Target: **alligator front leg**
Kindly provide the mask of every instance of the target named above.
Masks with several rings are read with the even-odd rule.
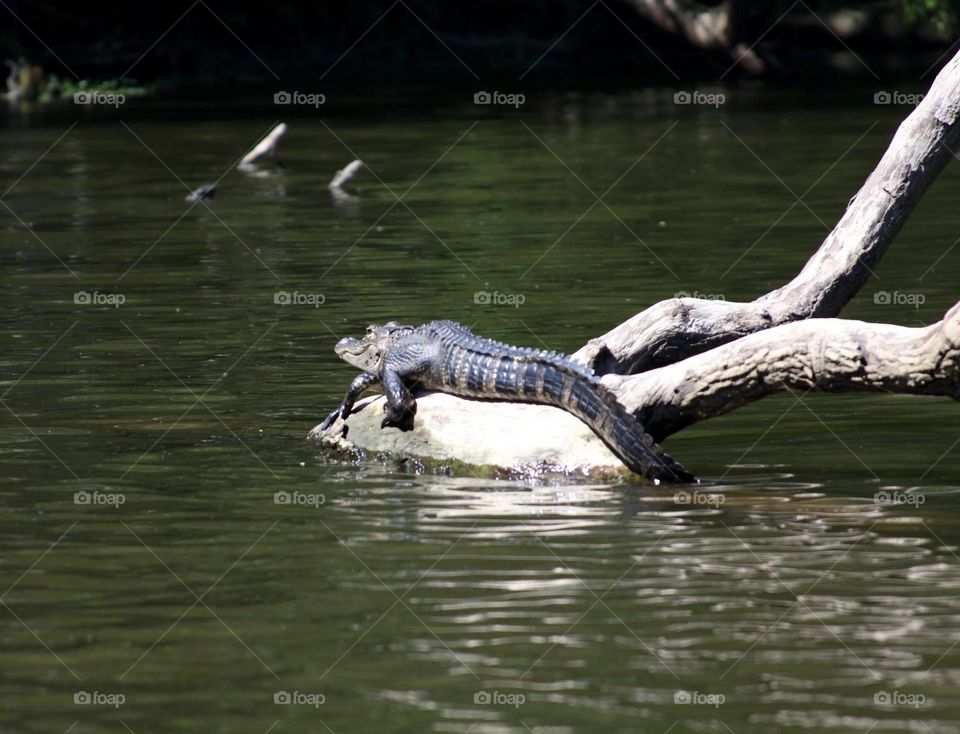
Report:
[[[381,428],[394,427],[404,431],[412,430],[414,417],[416,410],[416,402],[410,390],[405,383],[403,379],[397,372],[390,371],[383,374],[383,383],[386,400],[386,404],[384,408],[385,417],[381,423]]]
[[[373,373],[361,373],[351,383],[341,404],[332,412],[328,416],[321,425],[319,430],[324,430],[330,427],[335,421],[339,417],[345,420],[349,415],[358,397],[365,391],[373,387],[381,382],[380,376]]]
[[[429,371],[436,364],[438,357],[436,344],[428,341],[413,340],[388,352],[384,360],[381,375],[386,398],[385,417],[380,427],[394,426],[402,430],[412,430],[414,416],[416,412],[416,402],[408,386]]]

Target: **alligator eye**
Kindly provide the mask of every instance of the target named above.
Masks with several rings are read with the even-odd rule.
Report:
[[[369,335],[373,333],[375,328],[373,324],[366,326],[366,334]]]

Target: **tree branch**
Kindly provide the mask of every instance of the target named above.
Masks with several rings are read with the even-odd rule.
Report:
[[[674,365],[627,377],[609,375],[602,381],[616,393],[620,401],[640,419],[649,433],[658,441],[696,422],[728,412],[773,393],[791,390],[829,392],[868,391],[945,396],[960,400],[960,302],[938,323],[922,329],[838,319],[813,319],[782,325],[741,339]]]
[[[786,285],[747,303],[713,301],[689,298],[669,299],[654,305],[581,348],[572,357],[589,365],[597,374],[630,374],[669,364],[757,331],[806,318],[835,316],[862,287],[922,196],[953,156],[960,143],[960,53],[942,69],[925,98],[901,124],[885,154],[847,208],[840,220],[799,274]]]
[[[753,74],[762,74],[766,68],[765,63],[752,48],[738,39],[739,20],[746,12],[746,4],[737,0],[727,0],[718,6],[705,8],[687,0],[627,0],[628,4],[643,17],[668,33],[682,37],[690,44],[701,49],[725,52],[734,64]]]

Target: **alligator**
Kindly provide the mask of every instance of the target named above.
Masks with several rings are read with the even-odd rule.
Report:
[[[513,346],[478,336],[457,322],[441,320],[415,327],[394,322],[368,325],[364,339],[342,338],[335,346],[336,355],[363,372],[352,381],[341,404],[321,423],[321,431],[330,427],[338,417],[347,419],[361,393],[380,384],[386,394],[385,416],[380,426],[411,430],[417,405],[410,388],[419,387],[464,397],[552,405],[569,412],[590,427],[630,470],[659,482],[697,482],[696,478],[666,453],[589,369],[556,352]]]

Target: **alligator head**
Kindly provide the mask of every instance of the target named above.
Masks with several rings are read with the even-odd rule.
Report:
[[[334,348],[337,355],[349,364],[362,371],[376,373],[381,369],[384,357],[389,347],[412,332],[414,327],[391,321],[382,325],[372,324],[367,327],[365,336],[361,339],[346,337],[338,341]]]

